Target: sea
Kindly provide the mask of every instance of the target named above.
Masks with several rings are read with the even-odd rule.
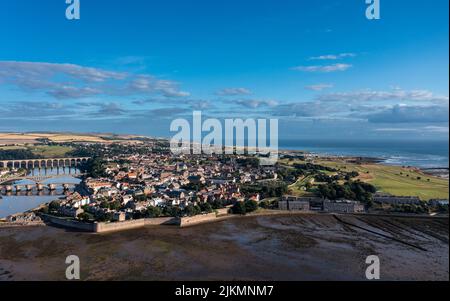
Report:
[[[420,168],[449,168],[449,145],[448,141],[438,140],[344,140],[312,140],[308,139],[302,140],[301,139],[291,140],[279,140],[279,149],[286,150],[299,150],[313,153],[337,156],[351,156],[372,157],[381,159],[383,164],[405,166],[412,166]]]

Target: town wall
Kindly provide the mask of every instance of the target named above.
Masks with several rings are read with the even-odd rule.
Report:
[[[76,229],[83,231],[92,232],[96,232],[96,224],[90,223],[86,223],[73,220],[69,220],[64,218],[56,217],[44,214],[42,216],[44,220],[53,224],[69,228]]]
[[[127,230],[145,227],[145,220],[143,219],[139,219],[137,220],[131,220],[122,222],[104,223],[96,223],[94,228],[94,232],[99,233],[110,232]]]
[[[220,221],[228,218],[232,216],[224,213],[224,215],[220,215],[215,213],[211,213],[209,214],[200,215],[189,217],[184,217],[179,219],[180,221],[179,226],[182,227],[187,227],[211,222]]]
[[[217,214],[218,218],[220,216],[224,216],[229,214],[229,212],[230,208],[223,208],[221,209],[217,209],[216,212],[217,210]]]
[[[141,228],[147,226],[170,225],[178,224],[179,220],[171,217],[153,218],[134,220],[126,221],[122,222],[106,223],[87,223],[79,221],[65,219],[48,215],[44,215],[44,219],[47,221],[60,226],[76,229],[89,232],[100,233],[119,231]]]
[[[145,226],[149,226],[168,225],[178,225],[179,222],[178,219],[171,217],[162,217],[158,218],[146,218],[145,221]]]

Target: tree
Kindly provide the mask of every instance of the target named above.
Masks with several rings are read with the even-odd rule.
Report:
[[[80,168],[83,172],[87,173],[90,177],[97,178],[101,177],[106,176],[105,169],[105,162],[102,158],[98,157],[88,161],[87,163],[83,163]]]
[[[51,211],[55,211],[59,209],[60,207],[60,203],[57,201],[52,201],[49,205],[50,212]]]
[[[244,204],[245,203],[240,202],[236,202],[232,208],[232,213],[234,214],[238,214],[245,215],[246,213],[246,208]]]
[[[40,210],[41,213],[48,214],[49,213],[49,209],[46,205],[44,208],[43,206]]]
[[[199,206],[195,206],[191,204],[192,205],[189,205],[185,208],[184,213],[189,216],[194,216],[200,214],[202,211],[200,207]]]
[[[115,202],[111,202],[109,205],[109,209],[111,210],[118,211],[121,207],[121,203],[118,201],[113,201]]]
[[[37,155],[30,150],[28,149],[12,149],[10,150],[0,150],[0,160],[12,160],[31,159],[35,159],[42,158],[42,156]]]
[[[224,201],[222,200],[214,200],[212,204],[212,209],[214,209],[215,210],[224,208]]]
[[[182,211],[179,207],[171,206],[166,206],[168,207],[164,207],[163,211],[163,215],[165,216],[176,217],[181,217],[182,215]]]
[[[142,194],[140,195],[134,195],[133,198],[136,202],[140,202],[145,201],[147,200],[147,196]]]
[[[367,203],[372,200],[372,194],[376,192],[376,189],[373,185],[359,181],[354,182],[347,182],[341,185],[335,182],[326,184],[319,185],[317,192],[317,195],[323,198],[330,199],[328,200],[346,199],[359,201],[365,203]]]
[[[278,207],[278,201],[274,200],[276,201],[269,201],[265,200],[267,201],[263,201],[259,203],[259,207],[263,208],[264,209],[274,209]]]
[[[200,204],[200,208],[202,212],[211,213],[213,212],[213,207],[207,202]]]
[[[78,215],[78,219],[83,220],[81,221],[88,222],[94,220],[94,216],[91,214],[87,212],[85,212]]]
[[[248,200],[244,202],[245,210],[246,213],[248,213],[256,211],[258,208],[258,203],[255,201],[252,200]]]
[[[114,214],[111,212],[107,212],[102,214],[98,217],[98,221],[101,222],[108,222],[113,221],[114,217]]]
[[[156,218],[161,216],[162,212],[160,208],[159,207],[155,207],[151,206],[152,207],[148,207],[146,213],[146,217],[152,218]]]

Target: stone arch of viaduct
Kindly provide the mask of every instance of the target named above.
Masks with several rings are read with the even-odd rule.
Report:
[[[42,168],[68,167],[74,167],[86,162],[91,158],[88,157],[80,157],[76,158],[59,158],[37,159],[33,159],[11,160],[0,160],[0,168],[23,168],[27,169]]]

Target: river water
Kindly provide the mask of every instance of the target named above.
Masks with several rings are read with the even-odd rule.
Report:
[[[64,167],[66,168],[42,169],[36,169],[28,171],[28,175],[37,176],[48,176],[53,175],[58,176],[58,178],[50,179],[43,182],[45,186],[49,184],[57,184],[56,190],[50,192],[47,188],[39,193],[36,188],[29,192],[23,191],[18,193],[14,192],[6,194],[3,190],[1,195],[0,204],[0,218],[6,217],[12,214],[23,212],[37,207],[41,204],[49,202],[60,198],[64,196],[64,191],[61,183],[70,184],[69,192],[74,190],[74,185],[79,184],[81,180],[76,176],[80,174],[80,169],[72,167]],[[12,185],[26,185],[28,184],[35,185],[34,181],[26,180],[13,182]]]

